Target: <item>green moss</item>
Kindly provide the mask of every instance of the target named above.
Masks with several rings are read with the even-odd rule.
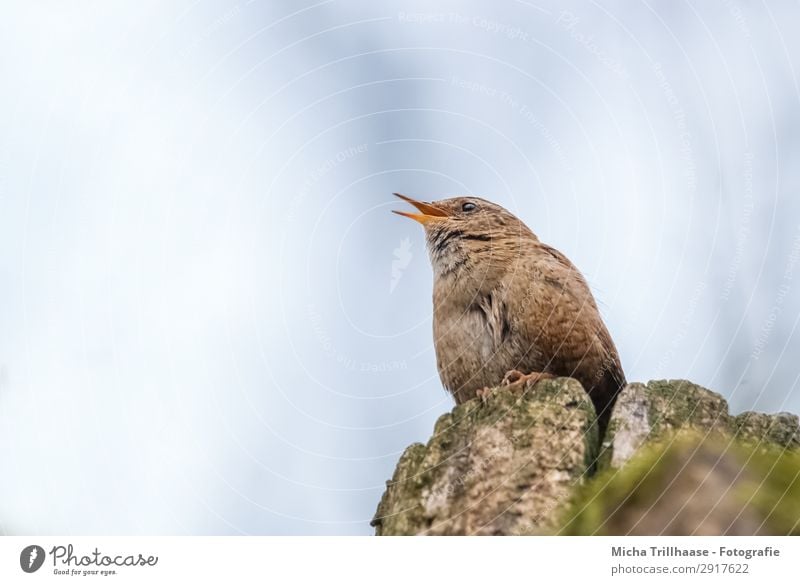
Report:
[[[718,394],[685,380],[658,380],[647,383],[647,389],[650,396],[648,417],[656,435],[690,425],[709,430],[713,428],[728,428],[731,422],[727,402]]]
[[[418,493],[429,481],[429,475],[421,471],[427,451],[426,446],[420,443],[415,443],[406,448],[395,469],[392,479],[386,482],[387,488],[380,501],[371,524],[376,530],[376,535],[387,534],[407,535],[414,533],[414,527],[418,521],[421,512],[417,509],[406,510],[401,515],[393,511],[397,509],[396,503],[398,498],[405,498],[409,495]]]
[[[800,534],[800,424],[796,415],[747,413],[732,417],[722,396],[686,381],[653,381],[646,385],[632,383],[620,397],[603,446],[601,471],[589,479],[599,447],[594,411],[589,398],[574,379],[545,380],[534,386],[494,389],[485,401],[472,400],[441,416],[427,445],[414,444],[404,452],[381,500],[374,523],[377,534],[539,534],[561,525],[560,534]],[[624,455],[613,463],[621,468],[610,468],[614,448]],[[555,518],[552,511],[566,500],[570,501]]]
[[[739,439],[756,444],[766,442],[786,447],[796,448],[800,446],[800,425],[797,415],[786,413],[780,413],[772,415],[754,412],[745,412],[733,418],[733,430]]]
[[[572,379],[545,380],[534,386],[494,389],[485,400],[470,400],[437,419],[433,435],[426,445],[416,444],[403,454],[382,498],[373,523],[378,535],[428,534],[511,533],[522,523],[535,529],[546,524],[551,527],[556,503],[562,501],[571,486],[583,476],[596,451],[596,429],[589,428],[595,417],[591,403],[580,385]],[[481,505],[476,507],[470,498],[477,498]]]
[[[749,446],[740,449],[740,457],[746,458],[748,469],[752,471],[752,479],[747,481],[741,490],[740,497],[743,501],[748,502],[760,513],[769,534],[784,535],[800,535],[800,453],[770,446],[766,448],[762,447]]]
[[[614,511],[624,504],[635,505],[640,501],[645,493],[649,493],[651,484],[660,484],[665,479],[660,464],[667,451],[666,445],[654,445],[644,449],[620,470],[607,469],[599,473],[583,486],[578,488],[561,515],[559,534],[572,535],[586,535],[603,534],[604,525],[608,519],[609,511]]]
[[[452,415],[449,413],[445,413],[438,418],[436,422],[434,427],[433,436],[435,437],[442,434],[447,432],[451,427],[453,423]]]
[[[733,476],[735,505],[731,509],[731,523],[743,512],[749,511],[759,521],[755,524],[763,534],[800,535],[800,453],[771,445],[756,446],[731,440],[723,441],[692,432],[684,432],[666,441],[651,444],[643,449],[620,469],[608,469],[600,473],[584,486],[577,489],[561,515],[559,534],[582,535],[625,533],[619,529],[619,521],[625,522],[626,512],[632,510],[649,510],[658,499],[674,496],[665,492],[675,479],[675,470],[683,468],[688,460],[700,449],[707,449],[718,462],[730,458],[736,468]]]
[[[653,380],[646,385],[639,383],[629,384],[619,397],[610,421],[598,461],[598,469],[606,469],[613,465],[619,466],[621,459],[614,456],[618,448],[625,457],[640,445],[661,440],[679,430],[696,429],[706,434],[719,436],[732,431],[734,418],[730,416],[727,402],[721,395],[685,380]]]

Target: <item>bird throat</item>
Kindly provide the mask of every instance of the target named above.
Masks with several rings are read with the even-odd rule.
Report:
[[[467,302],[476,295],[482,294],[496,287],[508,268],[513,258],[519,254],[519,239],[498,238],[490,231],[473,232],[460,229],[433,228],[427,232],[427,246],[433,270],[435,284],[438,288],[450,290],[451,294],[450,300],[458,304],[462,301]]]
[[[427,234],[427,246],[431,263],[436,277],[458,277],[462,272],[470,270],[472,266],[478,259],[467,242],[471,241],[475,242],[482,241],[487,244],[491,244],[491,236],[480,234],[476,235],[468,234],[459,229],[432,228]]]

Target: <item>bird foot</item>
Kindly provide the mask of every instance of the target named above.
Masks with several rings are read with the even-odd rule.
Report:
[[[484,404],[488,401],[488,397],[490,393],[491,388],[486,386],[482,388],[477,390],[476,391],[476,397],[480,399],[483,404]]]
[[[510,370],[506,374],[501,383],[504,386],[509,386],[515,384],[519,384],[523,385],[530,382],[533,385],[542,380],[555,378],[552,374],[541,372],[533,372],[528,374],[524,374],[517,370]]]

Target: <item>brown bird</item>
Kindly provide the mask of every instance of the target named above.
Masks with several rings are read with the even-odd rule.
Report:
[[[595,406],[602,436],[617,395],[626,382],[616,348],[602,320],[588,285],[578,269],[559,251],[545,244],[520,220],[501,206],[477,197],[459,197],[426,203],[395,193],[399,197],[415,206],[419,213],[395,212],[423,224],[434,275],[433,308],[433,331],[438,370],[443,384],[460,404],[499,384],[521,386],[524,382],[559,376],[575,377],[582,384]]]

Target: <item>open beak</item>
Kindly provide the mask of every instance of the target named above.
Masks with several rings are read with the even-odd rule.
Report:
[[[415,220],[424,225],[432,221],[435,221],[448,216],[446,212],[428,203],[417,201],[404,195],[395,192],[394,195],[408,202],[422,213],[414,213],[392,210],[395,213]]]

